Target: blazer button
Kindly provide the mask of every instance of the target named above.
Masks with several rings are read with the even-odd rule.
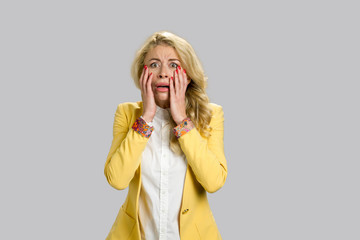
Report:
[[[183,210],[182,214],[186,214],[189,210],[190,209],[187,209]]]

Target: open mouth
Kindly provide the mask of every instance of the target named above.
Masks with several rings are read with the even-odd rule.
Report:
[[[169,83],[164,82],[160,82],[156,84],[156,88],[160,90],[170,89],[169,88]]]
[[[169,86],[167,83],[158,83],[156,87],[156,90],[159,92],[168,92],[170,91]]]

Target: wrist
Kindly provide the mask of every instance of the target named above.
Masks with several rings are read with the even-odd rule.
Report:
[[[143,113],[142,117],[145,121],[149,123],[153,121],[153,115],[152,117],[148,115],[144,114]]]
[[[181,124],[184,120],[188,118],[187,116],[183,116],[185,117],[181,117],[176,120],[174,120],[177,125]]]

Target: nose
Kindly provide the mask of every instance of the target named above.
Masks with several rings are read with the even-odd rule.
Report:
[[[159,78],[168,78],[168,74],[162,73],[164,74],[161,74],[160,73]]]
[[[159,75],[158,75],[160,79],[165,78],[169,78],[171,74],[170,75],[170,71],[169,69],[165,67],[161,67],[160,72],[159,70]]]

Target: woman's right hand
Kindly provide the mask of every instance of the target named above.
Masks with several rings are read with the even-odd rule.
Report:
[[[155,115],[156,111],[156,105],[154,95],[151,84],[153,75],[151,72],[149,75],[149,71],[147,66],[145,65],[140,78],[139,80],[140,84],[142,101],[143,101],[143,112],[142,116],[145,120],[147,122],[151,122],[153,119]]]

